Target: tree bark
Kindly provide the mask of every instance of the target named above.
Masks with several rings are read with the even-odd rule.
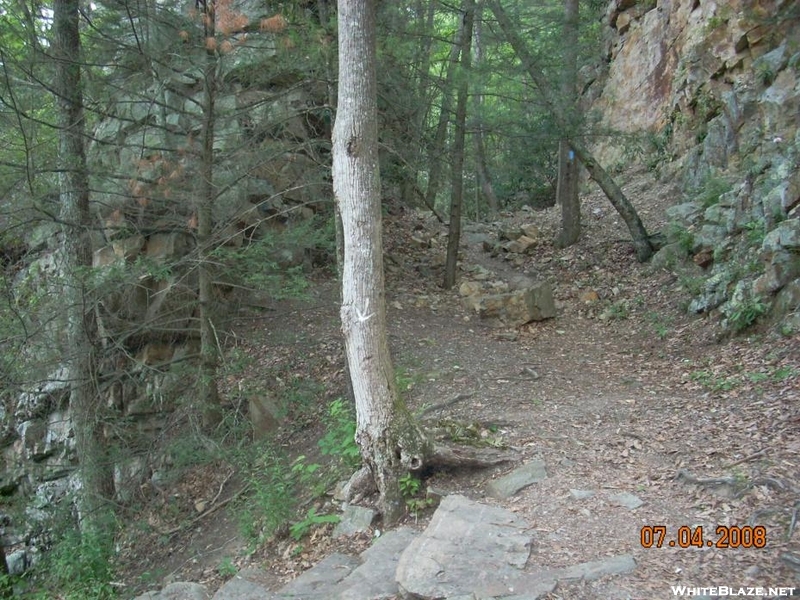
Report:
[[[579,238],[581,227],[581,211],[578,193],[578,163],[575,157],[575,152],[570,146],[567,139],[562,139],[559,143],[558,179],[556,196],[561,208],[561,228],[557,241],[558,246],[564,248],[574,244]]]
[[[492,181],[486,158],[485,145],[484,122],[482,116],[482,110],[484,98],[482,93],[482,82],[481,89],[474,95],[475,125],[475,132],[473,136],[475,151],[475,162],[476,174],[480,189],[489,208],[489,212],[493,217],[499,210],[499,202],[493,188]],[[476,7],[476,15],[474,25],[474,49],[476,70],[479,70],[483,55],[482,38],[483,3],[479,1]],[[481,213],[476,205],[476,216]]]
[[[450,289],[455,284],[457,271],[458,250],[460,241],[461,217],[463,201],[463,173],[465,142],[466,115],[468,96],[468,73],[470,66],[473,22],[475,9],[475,0],[464,0],[463,34],[461,44],[461,70],[457,96],[454,139],[452,150],[452,168],[451,199],[449,217],[448,241],[443,288]]]
[[[213,208],[216,198],[214,174],[215,105],[217,90],[217,71],[218,63],[216,50],[215,11],[216,0],[206,0],[203,16],[205,45],[204,86],[201,163],[201,188],[197,213],[198,271],[198,289],[201,353],[198,402],[202,417],[202,429],[207,432],[213,430],[220,422],[222,418],[220,407],[217,377],[218,363],[218,344],[213,315],[213,279],[210,256],[213,249]]]
[[[564,43],[564,64],[562,70],[562,93],[566,124],[569,129],[559,144],[559,167],[557,189],[557,202],[561,205],[562,221],[558,242],[559,247],[566,247],[576,243],[580,235],[581,223],[580,199],[578,193],[578,165],[574,153],[568,145],[568,139],[575,136],[574,132],[578,130],[577,91],[577,76],[579,11],[578,0],[565,0]]]
[[[87,272],[92,266],[91,220],[88,175],[84,143],[84,118],[80,60],[81,46],[79,31],[79,0],[55,0],[53,7],[53,54],[55,61],[54,91],[56,96],[59,133],[59,182],[64,262],[64,299],[68,348],[66,355],[70,376],[70,407],[82,485],[79,500],[81,528],[83,533],[94,537],[99,543],[105,536],[107,501],[113,494],[113,477],[103,433],[103,404],[98,392],[96,372],[97,324],[86,283]]]
[[[637,258],[640,262],[646,262],[654,252],[648,234],[635,209],[611,176],[601,167],[588,150],[579,140],[577,136],[572,136],[568,141],[578,158],[588,170],[591,177],[596,181],[625,222],[631,235]],[[536,86],[545,104],[555,117],[561,130],[568,130],[565,116],[550,93],[547,83],[537,69],[534,59],[517,33],[512,22],[497,0],[488,0],[489,5],[509,43]]]
[[[641,262],[645,262],[652,256],[654,249],[649,236],[636,210],[613,179],[581,143],[574,139],[570,143],[578,158],[583,164],[591,176],[600,187],[626,224],[631,234],[637,259]]]
[[[334,192],[341,213],[344,236],[344,251],[341,316],[346,352],[356,404],[357,420],[356,439],[360,447],[363,460],[380,494],[379,504],[386,524],[394,522],[403,514],[404,507],[398,481],[402,472],[418,467],[424,459],[427,441],[398,395],[387,339],[381,227],[380,182],[378,151],[375,28],[375,5],[371,0],[339,0],[339,102],[333,134],[333,170]]]
[[[425,204],[430,207],[435,205],[443,168],[443,161],[452,102],[451,90],[460,52],[463,46],[463,39],[465,31],[465,25],[464,18],[466,14],[463,10],[468,0],[464,0],[462,7],[462,18],[458,29],[454,36],[453,45],[449,55],[446,73],[442,88],[442,101],[433,146],[429,149],[428,158],[430,166],[428,173],[428,185],[425,196]]]

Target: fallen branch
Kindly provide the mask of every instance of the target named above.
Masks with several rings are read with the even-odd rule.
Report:
[[[722,468],[726,470],[739,465],[743,463],[762,456],[766,453],[766,448],[762,448],[756,452],[734,462],[724,466]]]
[[[451,399],[439,404],[428,407],[418,413],[417,417],[420,418],[433,412],[435,412],[451,406],[459,402],[470,398],[474,396],[474,393],[461,393]]]
[[[208,509],[189,521],[176,526],[167,530],[158,530],[159,535],[171,536],[182,530],[192,526],[218,510],[240,496],[250,488],[252,484],[248,483],[237,492],[230,497],[213,505]],[[233,470],[221,484],[218,492],[214,499],[215,502],[221,493],[224,486],[233,474]]]

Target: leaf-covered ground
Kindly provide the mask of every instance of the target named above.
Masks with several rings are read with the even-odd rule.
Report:
[[[731,339],[720,331],[713,318],[686,315],[687,296],[674,274],[636,263],[623,226],[604,198],[593,190],[583,196],[584,232],[578,245],[564,250],[552,246],[560,216],[557,210],[505,212],[495,223],[466,225],[460,277],[507,280],[521,274],[552,283],[559,313],[555,319],[512,329],[491,329],[463,307],[457,290],[441,290],[446,229],[431,218],[408,211],[387,217],[385,227],[390,339],[399,378],[409,405],[433,422],[444,419],[519,451],[521,460],[538,457],[547,465],[548,478],[503,503],[528,519],[534,540],[531,563],[556,567],[631,552],[639,565],[633,574],[559,587],[551,598],[580,599],[667,598],[673,585],[793,586],[798,576],[791,557],[800,556],[800,536],[795,525],[800,496],[800,335],[778,335],[766,325]],[[330,525],[311,532],[301,545],[284,535],[248,554],[235,519],[248,492],[246,478],[220,464],[196,468],[145,507],[138,518],[153,523],[123,539],[121,555],[130,590],[142,588],[142,572],[153,572],[151,588],[166,580],[190,579],[215,584],[246,563],[268,568],[278,586],[332,550],[358,552],[369,538],[330,540]],[[244,388],[292,395],[295,406],[279,437],[287,455],[316,457],[325,403],[345,392],[335,282],[320,276],[308,301],[274,303],[271,311],[242,322],[230,344],[253,362],[226,383],[229,397]],[[641,173],[629,176],[625,189],[651,231],[663,227],[663,210],[677,199],[676,192]],[[460,493],[481,500],[487,483],[512,466],[490,470],[433,473],[424,483],[440,493]],[[484,253],[480,239],[512,225],[537,225],[539,242],[529,255]],[[665,526],[664,548],[642,546],[642,532],[658,532]],[[626,491],[643,501],[639,508],[620,507],[613,497]],[[423,527],[429,514],[408,515],[408,521]],[[329,500],[316,507],[323,512],[336,510]],[[703,527],[703,547],[692,545]],[[432,407],[453,400],[440,410]]]

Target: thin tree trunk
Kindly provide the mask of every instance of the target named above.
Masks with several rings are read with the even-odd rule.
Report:
[[[559,144],[559,167],[557,189],[557,202],[561,205],[562,225],[557,244],[562,248],[574,244],[580,235],[581,221],[580,199],[578,193],[578,166],[574,152],[568,146],[568,139],[576,136],[574,132],[578,131],[577,96],[577,76],[579,11],[578,0],[565,0],[564,42],[565,48],[565,63],[562,70],[562,94],[566,125],[570,129],[564,132],[564,137]]]
[[[591,176],[596,181],[625,222],[631,235],[637,258],[640,262],[645,262],[652,256],[653,250],[648,234],[635,209],[619,187],[576,136],[569,138],[570,145]],[[547,84],[537,69],[533,57],[517,33],[509,17],[497,0],[488,0],[489,5],[509,43],[512,47],[537,88],[545,104],[557,120],[560,128],[568,130],[565,116],[549,92]]]
[[[595,180],[624,221],[632,235],[634,248],[637,258],[640,262],[646,262],[652,255],[654,250],[648,234],[638,214],[621,189],[612,178],[594,158],[584,146],[575,140],[571,140],[570,144],[577,156],[589,173],[591,178]]]
[[[463,27],[464,31],[461,44],[461,70],[457,98],[454,140],[452,150],[453,161],[452,168],[451,198],[447,250],[444,279],[443,285],[445,289],[451,289],[455,283],[457,271],[458,250],[460,241],[461,219],[463,200],[463,171],[465,147],[466,114],[468,98],[468,72],[470,68],[472,36],[475,6],[475,0],[465,0],[464,7]]]
[[[380,494],[380,505],[385,523],[394,523],[403,513],[404,507],[398,481],[401,473],[417,466],[424,455],[426,441],[398,394],[387,340],[382,245],[377,119],[375,24],[374,2],[370,0],[339,0],[339,105],[333,133],[333,175],[335,196],[340,208],[345,239],[344,248],[341,318],[347,356],[356,404],[357,420],[356,439],[361,449],[362,458]]]
[[[490,214],[494,216],[499,210],[499,201],[494,191],[491,178],[486,159],[485,146],[484,124],[482,114],[483,99],[482,90],[483,83],[481,81],[481,90],[474,95],[475,131],[473,138],[475,149],[475,162],[476,174],[480,189],[488,205]],[[482,38],[483,8],[483,2],[479,1],[476,8],[476,16],[474,28],[475,68],[479,71],[483,55]],[[477,206],[475,214],[480,214]]]
[[[462,18],[458,29],[454,36],[453,45],[450,52],[445,78],[442,89],[442,102],[436,131],[433,146],[429,149],[428,158],[430,165],[428,175],[428,185],[425,196],[425,205],[434,207],[440,183],[447,135],[447,128],[449,123],[452,101],[451,89],[454,76],[463,44],[463,40],[465,31],[464,8],[469,0],[464,0],[462,7]]]
[[[55,58],[54,88],[56,96],[59,131],[59,182],[65,275],[64,298],[67,337],[69,346],[67,359],[70,375],[70,406],[81,478],[80,513],[82,532],[100,542],[105,534],[107,501],[113,494],[113,481],[102,424],[103,405],[96,386],[96,372],[97,324],[85,282],[86,272],[92,267],[92,249],[89,226],[91,222],[88,175],[84,144],[84,117],[80,65],[79,0],[55,0],[53,7],[53,54]]]
[[[207,0],[203,16],[206,48],[205,56],[201,170],[201,188],[197,213],[197,237],[199,257],[198,271],[200,336],[201,347],[199,391],[199,405],[202,416],[202,429],[207,432],[213,430],[221,420],[217,378],[218,356],[218,343],[213,316],[213,276],[210,269],[210,254],[212,250],[213,208],[216,197],[214,178],[215,105],[217,90],[217,62],[215,28],[215,0]]]
[[[581,212],[578,191],[578,163],[575,157],[575,153],[566,139],[562,139],[559,143],[558,175],[556,196],[561,208],[561,228],[557,242],[558,246],[563,248],[574,244],[579,238],[581,227]]]

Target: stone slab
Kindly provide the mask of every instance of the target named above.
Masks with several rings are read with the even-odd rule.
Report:
[[[401,554],[420,533],[408,527],[403,527],[385,534],[359,556],[364,562],[348,577],[341,584],[343,591],[338,595],[338,600],[390,600],[396,598],[399,590],[394,577]]]
[[[147,592],[135,598],[134,600],[208,600],[211,596],[205,586],[197,583],[183,582],[176,582],[166,586],[159,592]]]
[[[526,487],[547,478],[544,462],[537,459],[523,465],[515,469],[506,475],[498,479],[491,482],[487,485],[487,494],[498,499],[506,499],[513,496]]]
[[[508,591],[507,583],[518,579],[529,557],[531,538],[527,535],[528,525],[523,519],[508,510],[475,502],[459,495],[452,495],[444,498],[433,516],[429,525],[421,535],[411,542],[401,556],[396,573],[396,578],[402,593],[418,599],[440,599],[472,594],[476,589],[504,585]]]
[[[634,559],[631,555],[619,555],[600,560],[583,563],[562,569],[556,572],[556,576],[560,582],[581,581],[592,581],[608,575],[614,575],[632,572],[636,567],[636,563]]]
[[[333,531],[333,538],[369,531],[375,516],[375,511],[371,509],[355,505],[347,505],[343,512],[341,519]]]
[[[236,575],[222,586],[219,589],[213,597],[213,600],[269,600],[274,597],[265,587],[240,575]]]
[[[348,577],[360,566],[361,562],[359,558],[339,553],[334,553],[321,561],[311,569],[305,572],[282,588],[276,595],[275,599],[286,600],[290,599],[299,600],[331,600],[336,597],[334,591],[341,582]]]
[[[611,503],[631,510],[635,510],[643,505],[644,501],[637,496],[628,492],[623,492],[610,497]]]

